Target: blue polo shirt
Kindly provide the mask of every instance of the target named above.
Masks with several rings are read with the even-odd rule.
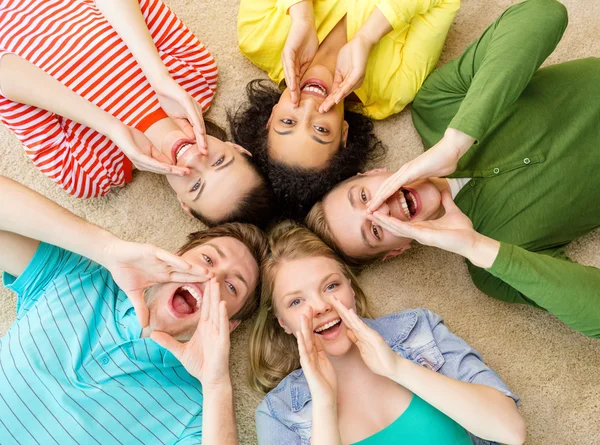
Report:
[[[0,341],[0,443],[7,444],[103,444],[201,444],[202,408],[202,389],[199,381],[189,375],[173,355],[149,339],[140,338],[141,329],[130,301],[117,286],[107,270],[88,259],[42,242],[30,264],[18,278],[5,274],[3,283],[17,294],[17,319],[8,332]]]

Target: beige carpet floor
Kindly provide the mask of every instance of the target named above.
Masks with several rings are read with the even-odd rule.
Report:
[[[504,304],[486,296],[473,287],[461,258],[435,249],[417,247],[399,259],[375,266],[364,272],[360,279],[377,313],[384,314],[412,307],[426,307],[443,315],[448,326],[480,351],[488,363],[522,399],[522,414],[527,422],[528,444],[600,444],[600,340],[592,340],[572,331],[549,314],[528,307]],[[163,178],[152,174],[136,173],[132,184],[104,199],[83,201],[73,199],[37,171],[25,156],[19,143],[4,127],[0,126],[0,173],[26,184],[81,216],[129,240],[150,242],[168,249],[176,249],[190,231],[199,229],[200,225],[179,210],[173,195]],[[236,32],[237,0],[164,0],[207,45],[216,57],[220,70],[219,90],[210,117],[224,123],[224,110],[237,104],[248,80],[264,75],[238,53]],[[563,0],[569,11],[570,23],[563,39],[547,63],[552,64],[577,58],[600,55],[600,2],[587,0]],[[464,0],[448,38],[440,64],[458,56],[503,10],[515,1],[509,0]],[[254,411],[261,399],[246,388],[244,378],[247,366],[246,346],[250,327],[249,322],[233,334],[232,373],[236,394],[236,408],[241,444],[255,444]],[[390,146],[385,166],[395,168],[422,152],[422,145],[411,123],[409,109],[399,115],[377,124],[377,134]],[[600,267],[600,230],[572,244],[568,252],[579,262]],[[2,288],[0,292],[0,335],[4,335],[16,317],[14,295]]]

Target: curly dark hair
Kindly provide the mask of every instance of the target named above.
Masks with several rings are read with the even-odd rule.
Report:
[[[258,183],[241,198],[236,207],[223,218],[219,220],[212,220],[196,211],[191,211],[192,215],[209,227],[213,227],[220,224],[235,222],[253,224],[263,229],[270,223],[275,214],[275,198],[263,174],[251,160],[244,155],[252,168],[255,170],[259,178]],[[227,141],[227,134],[222,128],[213,122],[205,119],[206,134],[214,137],[222,141]]]
[[[243,104],[233,113],[228,113],[229,124],[234,142],[242,146],[252,153],[253,160],[266,177],[273,191],[281,217],[301,220],[310,209],[314,203],[338,183],[360,172],[368,161],[377,161],[385,152],[385,147],[373,133],[373,123],[369,118],[359,113],[345,109],[345,119],[349,125],[348,137],[345,148],[338,150],[324,169],[308,169],[288,165],[270,158],[268,154],[268,134],[267,123],[273,108],[278,102],[282,93],[268,80],[258,79],[249,82],[246,87],[247,102]]]

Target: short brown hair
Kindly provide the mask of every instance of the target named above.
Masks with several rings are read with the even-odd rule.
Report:
[[[259,272],[256,289],[250,294],[242,307],[237,313],[230,317],[231,320],[236,320],[243,321],[249,318],[258,310],[259,304],[259,298],[261,291],[261,286],[260,271],[267,254],[268,248],[268,244],[266,236],[262,230],[255,226],[241,223],[227,223],[190,234],[186,243],[179,249],[178,254],[181,255],[189,251],[194,248],[206,243],[213,239],[223,237],[231,237],[241,242],[247,247],[257,264]]]
[[[323,206],[322,201],[318,201],[312,208],[305,219],[305,223],[309,229],[315,233],[347,263],[357,274],[363,267],[383,259],[385,255],[384,253],[371,255],[357,256],[351,256],[344,253],[337,243],[327,221]]]

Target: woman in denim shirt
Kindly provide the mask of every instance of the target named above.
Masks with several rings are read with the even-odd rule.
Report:
[[[316,235],[304,228],[287,225],[276,230],[270,238],[271,252],[263,267],[263,292],[260,311],[250,342],[250,385],[267,396],[257,409],[256,420],[259,444],[313,445],[350,444],[373,445],[390,443],[452,445],[499,442],[521,445],[525,437],[525,424],[517,409],[518,399],[494,372],[485,365],[477,352],[447,329],[438,315],[424,309],[407,310],[375,319],[368,318],[366,298],[348,267]]]

